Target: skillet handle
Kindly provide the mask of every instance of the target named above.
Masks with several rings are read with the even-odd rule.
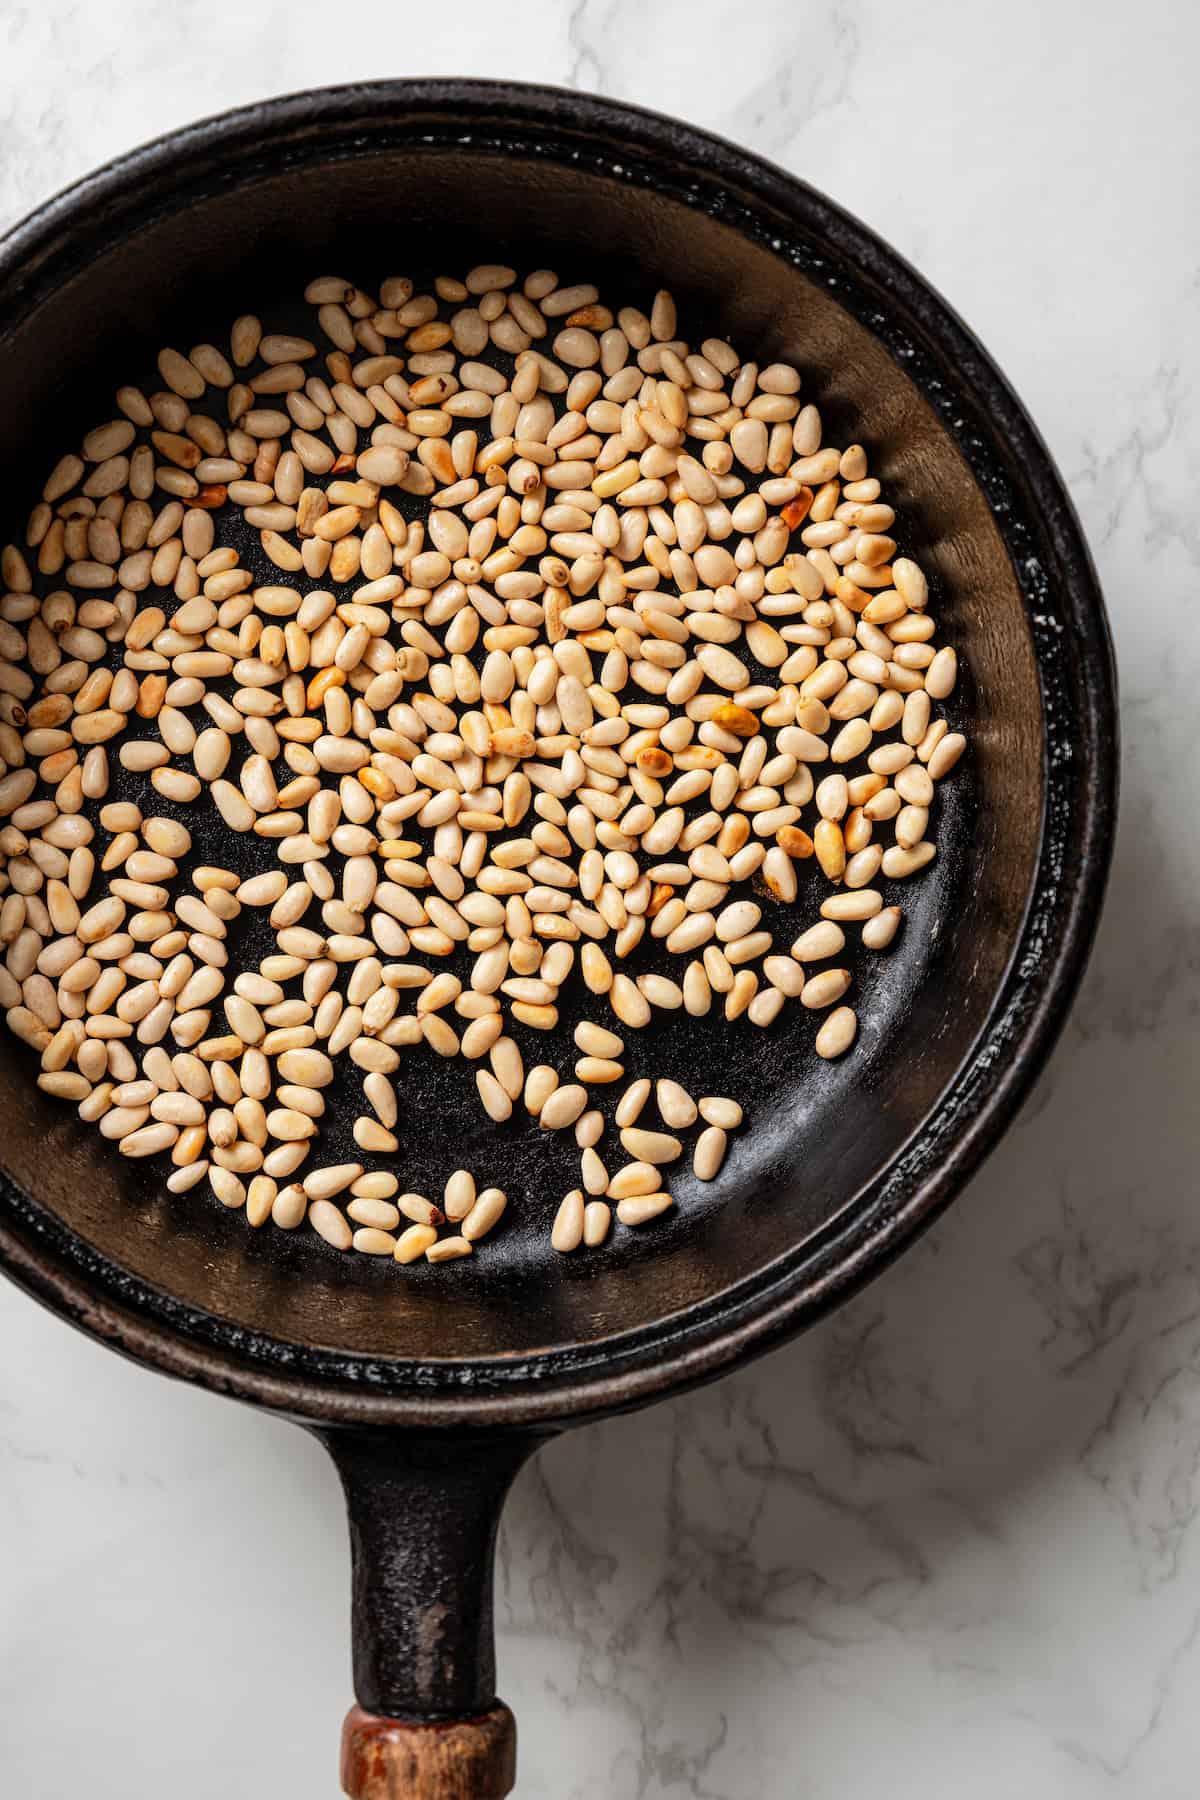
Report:
[[[496,1696],[492,1590],[495,1542],[502,1506],[514,1476],[543,1438],[530,1434],[475,1436],[335,1428],[318,1432],[338,1467],[348,1505],[352,1556],[354,1685],[358,1703],[348,1714],[343,1731],[341,1780],[349,1800],[503,1800],[515,1783],[516,1728],[512,1713]]]

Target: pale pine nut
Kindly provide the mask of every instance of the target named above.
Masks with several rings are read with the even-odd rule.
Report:
[[[584,1147],[581,1158],[581,1172],[585,1191],[592,1195],[604,1195],[608,1189],[608,1174],[602,1161],[592,1147]]]
[[[584,1208],[583,1242],[593,1249],[604,1242],[609,1232],[611,1221],[611,1210],[603,1200],[591,1200]]]
[[[685,1129],[694,1123],[698,1113],[696,1103],[680,1084],[667,1078],[657,1080],[655,1091],[656,1101],[661,1116],[666,1124],[674,1130]]]
[[[541,1108],[538,1116],[540,1125],[546,1130],[557,1131],[573,1125],[587,1107],[587,1089],[579,1084],[569,1084],[557,1088],[547,1099]]]
[[[719,1126],[727,1131],[737,1129],[743,1122],[743,1109],[735,1100],[719,1096],[705,1096],[698,1101],[698,1109],[700,1116],[709,1124]]]
[[[632,1126],[621,1129],[621,1143],[631,1157],[650,1164],[659,1165],[674,1161],[681,1155],[683,1146],[678,1138],[671,1134]]]
[[[473,1243],[485,1236],[499,1220],[507,1206],[507,1195],[500,1189],[492,1186],[479,1194],[474,1205],[462,1223],[462,1236]]]
[[[450,1176],[445,1184],[443,1207],[447,1220],[458,1223],[469,1215],[476,1201],[476,1186],[473,1176],[464,1169],[459,1169]]]
[[[850,1006],[837,1007],[825,1018],[817,1034],[815,1045],[818,1055],[827,1060],[842,1056],[854,1042],[857,1032],[857,1015]]]
[[[340,1210],[330,1200],[317,1200],[312,1202],[308,1209],[309,1222],[317,1233],[335,1249],[345,1251],[351,1248],[353,1235],[349,1225]]]
[[[885,909],[863,923],[862,932],[862,941],[869,949],[876,950],[884,949],[892,942],[902,918],[901,910],[897,905]]]
[[[583,1239],[584,1225],[585,1201],[581,1190],[573,1190],[564,1196],[557,1211],[551,1233],[552,1248],[561,1253],[569,1253],[578,1248]]]
[[[726,1131],[719,1124],[710,1124],[698,1137],[693,1155],[693,1170],[698,1179],[705,1182],[715,1179],[725,1156],[727,1145]]]

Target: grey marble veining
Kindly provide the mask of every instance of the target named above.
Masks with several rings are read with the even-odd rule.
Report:
[[[1194,100],[1197,15],[1175,0],[1070,7],[916,4],[589,0],[430,9],[360,0],[351,34],[310,0],[10,3],[0,11],[0,225],[117,150],[190,118],[273,91],[390,72],[514,75],[584,86],[692,117],[799,171],[876,226],[942,288],[1005,366],[1058,456],[1085,522],[1108,594],[1123,679],[1125,801],[1110,902],[1091,970],[1058,1052],[1010,1136],[950,1215],[886,1277],[804,1340],[705,1392],[554,1444],[519,1480],[504,1526],[498,1595],[502,1688],[522,1721],[521,1795],[529,1800],[842,1800],[846,1796],[1179,1800],[1194,1793],[1200,1668],[1200,1118],[1194,1080],[1200,975],[1196,597],[1200,548],[1193,495],[1200,470],[1200,118]],[[304,1435],[104,1357],[7,1287],[0,1292],[0,1765],[5,1793],[58,1797],[87,1769],[93,1799],[286,1792],[298,1800],[333,1794],[333,1743],[347,1695],[345,1531],[333,1473]],[[177,1762],[179,1719],[195,1728],[196,1761]]]

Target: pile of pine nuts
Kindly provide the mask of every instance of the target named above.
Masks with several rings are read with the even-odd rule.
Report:
[[[169,1156],[175,1194],[203,1182],[254,1225],[310,1226],[333,1246],[409,1262],[467,1255],[504,1213],[506,1194],[456,1170],[437,1204],[376,1163],[399,1152],[396,1073],[411,1046],[472,1061],[481,1106],[499,1124],[520,1105],[548,1131],[574,1127],[582,1181],[560,1203],[550,1237],[559,1252],[604,1242],[612,1219],[637,1227],[672,1206],[663,1173],[695,1124],[694,1174],[715,1177],[740,1105],[644,1076],[624,1086],[614,1120],[627,1161],[610,1173],[598,1149],[606,1124],[590,1090],[625,1081],[624,1041],[666,1008],[769,1028],[791,999],[819,1018],[815,1054],[834,1059],[856,1040],[846,928],[877,952],[894,940],[902,910],[878,885],[905,881],[934,859],[930,808],[966,742],[935,709],[955,688],[955,650],[936,646],[925,577],[890,536],[894,520],[861,446],[832,447],[792,365],[746,361],[722,339],[682,340],[671,295],[613,313],[594,287],[484,264],[421,293],[402,277],[369,294],[336,277],[309,283],[313,339],[236,320],[227,345],[160,352],[158,391],[121,387],[116,412],[52,469],[23,537],[0,552],[0,993],[10,1028],[40,1056],[39,1086],[68,1101],[127,1157]],[[512,1028],[554,1035],[566,982],[584,984],[599,1017],[576,1027],[574,1080],[525,1062]],[[363,1098],[352,1132],[364,1161],[313,1166],[328,1086],[346,1065]],[[196,861],[194,808],[260,847],[255,874]],[[777,944],[754,892],[791,905],[806,862],[828,890],[791,945]],[[230,967],[230,927],[247,908],[268,920],[275,947],[253,966]],[[638,966],[652,947],[677,958],[679,979]],[[138,800],[108,798],[114,757]],[[254,557],[221,541],[223,526],[258,539]],[[653,1090],[663,1130],[638,1123]]]

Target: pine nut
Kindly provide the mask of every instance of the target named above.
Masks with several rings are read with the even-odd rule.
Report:
[[[611,1220],[611,1210],[603,1200],[591,1200],[584,1208],[583,1241],[590,1248],[598,1247],[604,1242],[609,1232]]]
[[[683,1146],[679,1139],[673,1135],[637,1127],[624,1127],[620,1133],[622,1145],[632,1157],[643,1162],[658,1165],[674,1161],[681,1155]]]
[[[628,1198],[620,1201],[617,1207],[617,1216],[621,1223],[630,1226],[640,1226],[660,1216],[675,1204],[669,1192],[659,1192]]]
[[[344,1251],[351,1249],[353,1237],[350,1227],[341,1211],[328,1199],[319,1199],[312,1202],[308,1209],[308,1219],[314,1230],[335,1249]]]
[[[624,1048],[623,1040],[616,1034],[589,1021],[581,1021],[574,1031],[574,1040],[578,1048],[587,1056],[611,1059],[620,1058]]]
[[[396,1262],[403,1264],[409,1264],[422,1258],[437,1244],[438,1234],[435,1227],[418,1224],[410,1225],[397,1239],[393,1255]]]
[[[492,1187],[480,1193],[474,1205],[462,1223],[462,1236],[473,1243],[485,1236],[499,1220],[507,1206],[507,1196],[500,1188]]]
[[[837,1008],[825,1018],[816,1036],[815,1045],[818,1055],[825,1059],[832,1059],[842,1055],[853,1045],[857,1032],[857,1015],[850,1006]]]
[[[686,1129],[694,1123],[698,1114],[697,1104],[680,1084],[672,1080],[664,1078],[657,1081],[655,1091],[657,1106],[663,1121],[674,1130]]]
[[[647,1162],[636,1161],[626,1165],[612,1176],[608,1189],[609,1198],[618,1199],[654,1192],[659,1186],[661,1179],[658,1168]]]
[[[693,1170],[698,1179],[705,1182],[714,1180],[723,1162],[727,1146],[727,1135],[722,1126],[714,1123],[708,1125],[697,1140],[693,1156]]]
[[[801,1004],[811,1010],[818,1010],[834,1004],[849,989],[851,978],[850,971],[843,969],[827,969],[812,977],[806,982],[801,994]]]
[[[639,1117],[651,1092],[651,1084],[648,1079],[638,1078],[627,1088],[618,1103],[615,1114],[615,1122],[619,1128],[633,1126]]]
[[[448,1220],[458,1222],[466,1218],[476,1202],[476,1185],[473,1177],[468,1171],[461,1169],[454,1172],[446,1181],[443,1199],[443,1209]]]
[[[559,1205],[551,1231],[551,1244],[556,1251],[566,1254],[578,1248],[583,1239],[585,1204],[582,1191],[577,1189],[566,1194]]]
[[[470,1240],[460,1235],[456,1235],[443,1238],[427,1247],[425,1252],[426,1260],[431,1263],[438,1263],[457,1259],[471,1254],[474,1246]]]
[[[581,1085],[559,1086],[545,1101],[538,1114],[539,1124],[545,1129],[554,1131],[561,1130],[575,1123],[587,1106],[587,1089]]]
[[[870,950],[882,950],[892,942],[902,918],[901,909],[897,906],[884,909],[865,921],[862,928],[862,941]]]
[[[743,1109],[735,1100],[718,1096],[708,1096],[700,1099],[698,1103],[699,1114],[710,1125],[719,1126],[727,1131],[736,1129],[743,1123]]]

